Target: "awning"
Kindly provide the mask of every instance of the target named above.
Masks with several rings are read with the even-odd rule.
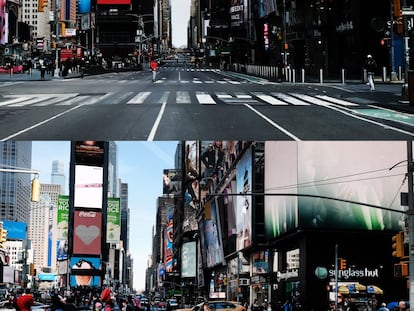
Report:
[[[347,285],[348,289],[349,289],[350,293],[356,293],[361,291],[365,291],[366,290],[366,286],[363,285],[359,283],[355,283]]]
[[[366,287],[367,293],[376,294],[383,294],[383,290],[380,288],[374,285],[369,285]]]
[[[349,287],[347,287],[343,285],[342,285],[338,287],[338,293],[343,294],[349,294],[350,292],[348,288]]]

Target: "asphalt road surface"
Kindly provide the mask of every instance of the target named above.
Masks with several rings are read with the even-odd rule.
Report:
[[[12,80],[0,79],[0,140],[78,140],[83,139],[106,140],[189,140],[197,139],[286,140],[399,140],[411,139],[414,135],[414,111],[409,104],[401,102],[401,84],[377,84],[376,92],[370,92],[367,86],[361,83],[342,84],[338,83],[308,84],[277,83],[258,78],[215,69],[190,67],[183,64],[171,63],[160,67],[156,82],[152,83],[150,70],[134,72],[123,72],[69,79],[50,79],[46,81],[17,79]]]

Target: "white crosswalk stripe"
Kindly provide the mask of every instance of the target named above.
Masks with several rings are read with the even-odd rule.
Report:
[[[139,92],[129,91],[127,92],[110,92],[99,94],[81,94],[77,93],[57,94],[34,94],[8,95],[0,96],[0,108],[9,107],[35,107],[58,106],[83,105],[90,105],[100,103],[104,104],[119,105],[125,104],[130,105],[155,104],[165,104],[170,103],[183,104],[215,105],[220,103],[224,104],[241,105],[245,104],[260,105],[283,106],[287,107],[292,106],[308,106],[315,105],[325,107],[333,106],[340,107],[354,107],[359,105],[350,101],[325,95],[311,95],[295,93],[267,92],[217,92],[211,93],[204,91],[143,91]]]
[[[141,92],[139,93],[127,102],[127,104],[142,104],[151,93],[152,92]]]
[[[189,92],[185,91],[177,91],[176,98],[176,103],[179,104],[191,104],[191,98]]]
[[[212,104],[216,104],[215,100],[207,93],[203,92],[196,92],[196,97],[197,99],[200,104],[208,104],[208,105]]]

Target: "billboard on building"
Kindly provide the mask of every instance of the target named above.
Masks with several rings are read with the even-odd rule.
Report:
[[[222,263],[224,259],[223,250],[223,246],[222,242],[220,221],[217,209],[217,205],[215,200],[211,200],[205,204],[205,215],[203,227],[204,231],[204,246],[206,250],[206,265],[210,268]]]
[[[121,215],[120,208],[121,210],[120,202],[120,198],[108,198],[107,211],[107,231],[106,235],[107,239],[107,243],[113,243],[115,244],[120,242],[121,228]]]
[[[100,286],[101,282],[101,277],[99,276],[101,267],[101,262],[100,258],[76,256],[70,259],[70,270],[71,268],[70,284],[72,287],[83,286],[89,286],[93,287]]]
[[[167,195],[170,194],[174,194],[181,193],[182,175],[182,170],[180,169],[164,169],[163,174],[163,194]]]
[[[197,252],[196,241],[191,241],[193,242],[189,242],[183,243],[182,247],[181,256],[181,276],[182,278],[191,277],[196,277],[196,269],[197,267],[196,263],[197,255],[196,257]]]
[[[101,255],[101,243],[102,221],[102,213],[97,211],[85,211],[82,210],[74,212],[74,222],[73,245],[73,254]]]
[[[69,218],[69,196],[65,195],[59,195],[58,197],[57,208],[58,206],[57,213],[57,222],[56,239],[59,240],[64,240],[68,238]]]
[[[103,167],[96,166],[82,165],[75,165],[75,182],[74,205],[75,207],[90,208],[102,208],[103,192]]]
[[[165,272],[170,273],[174,271],[173,256],[173,236],[174,224],[173,220],[174,210],[174,205],[167,202],[165,206],[166,210],[166,224],[165,233],[164,256],[164,262]]]
[[[265,195],[265,230],[268,238],[273,238],[298,227],[303,228],[346,229],[359,230],[402,230],[405,225],[404,217],[406,208],[400,205],[399,194],[407,191],[407,184],[402,185],[407,170],[406,166],[407,150],[406,142],[397,141],[299,142],[265,142],[265,194],[279,194],[278,196],[270,195]],[[395,212],[383,209],[381,207],[395,210]]]
[[[199,179],[200,175],[199,160],[199,146],[197,141],[185,141],[183,153],[184,154],[183,161],[183,166],[185,171],[183,177],[184,207],[184,217],[187,221],[183,223],[183,233],[191,231],[194,231],[198,229],[197,221],[196,217],[200,200],[200,196]]]
[[[24,222],[17,222],[13,221],[3,220],[3,228],[8,231],[7,232],[7,239],[14,240],[26,240],[27,230],[27,224]]]
[[[236,250],[240,251],[250,246],[252,241],[252,197],[250,193],[252,192],[252,150],[250,147],[242,157],[238,163],[236,169],[237,193],[242,195],[237,195],[237,227]]]

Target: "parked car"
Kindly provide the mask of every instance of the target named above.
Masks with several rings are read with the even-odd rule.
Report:
[[[178,309],[179,305],[177,299],[170,299],[166,302],[168,302],[172,310],[173,309]]]

